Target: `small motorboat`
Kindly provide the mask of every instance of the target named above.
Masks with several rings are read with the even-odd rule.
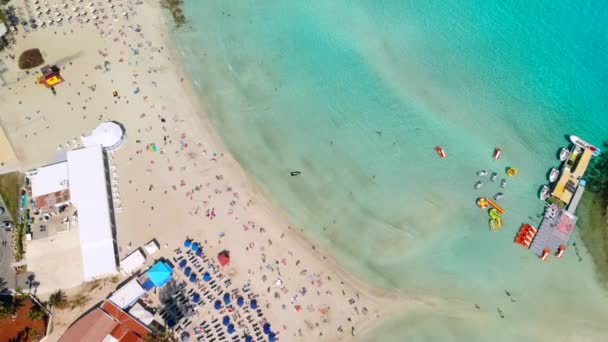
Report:
[[[501,181],[500,186],[500,187],[504,189],[505,187],[506,189],[507,184],[507,180],[503,178]]]
[[[478,172],[477,170],[477,175],[481,177],[486,176],[488,174],[487,170],[479,170]]]
[[[567,148],[563,148],[560,150],[559,157],[560,161],[564,161],[569,157],[570,153],[570,152]]]
[[[543,185],[541,190],[540,193],[540,199],[544,201],[545,200],[549,197],[550,192],[550,188],[546,185]]]
[[[496,201],[500,200],[503,196],[504,194],[501,192],[498,193],[492,198]]]
[[[447,154],[444,149],[440,146],[436,146],[435,149],[436,153],[442,158],[446,158],[447,156]]]
[[[492,182],[496,181],[497,177],[497,173],[495,172],[493,172],[490,178],[490,179]]]
[[[593,152],[594,156],[598,156],[600,153],[600,149],[588,143],[582,139],[574,135],[570,135],[570,141],[575,145],[580,147],[584,149],[589,149]]]
[[[557,179],[560,173],[560,171],[554,168],[552,168],[549,175],[549,181],[551,182],[555,182]]]
[[[497,160],[501,158],[501,154],[502,152],[500,148],[495,148],[493,155],[493,157],[496,161]]]
[[[483,186],[483,182],[481,181],[479,181],[475,183],[474,187],[475,189],[479,189]]]

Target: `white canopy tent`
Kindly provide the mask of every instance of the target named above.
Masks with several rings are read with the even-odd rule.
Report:
[[[146,261],[145,257],[139,248],[133,252],[123,259],[120,263],[120,267],[122,271],[127,274],[131,274],[139,269],[144,265]]]
[[[133,279],[121,287],[113,294],[109,298],[109,300],[119,307],[123,309],[127,308],[134,304],[138,299],[145,295],[146,292],[141,285],[137,282],[137,278],[133,278]]]

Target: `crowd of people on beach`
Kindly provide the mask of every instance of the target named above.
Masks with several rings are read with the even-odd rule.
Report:
[[[233,252],[235,281],[252,284],[261,295],[261,301],[275,322],[280,322],[281,335],[307,340],[317,340],[320,336],[357,335],[360,323],[378,318],[377,309],[369,305],[358,291],[333,271],[321,266],[320,260],[325,257],[319,248],[300,242],[295,229],[258,218],[258,198],[232,174],[223,172],[233,161],[227,161],[221,147],[201,136],[200,130],[189,114],[175,109],[170,99],[171,95],[159,90],[168,81],[175,79],[179,90],[184,79],[182,74],[169,75],[173,57],[161,39],[149,39],[151,25],[138,15],[138,1],[112,1],[129,9],[129,15],[119,21],[104,17],[102,11],[97,20],[49,25],[43,28],[54,35],[71,37],[93,26],[97,37],[104,42],[91,51],[84,51],[94,56],[66,58],[58,63],[66,78],[65,83],[56,87],[55,112],[69,113],[71,120],[83,120],[77,127],[90,127],[102,121],[115,120],[124,124],[127,131],[128,143],[111,158],[121,177],[112,180],[118,182],[124,210],[117,214],[117,235],[121,256],[152,235],[162,241],[173,237],[171,233],[157,223],[169,216],[181,217],[197,224],[178,228],[181,234],[200,237],[211,250],[229,248]],[[26,121],[15,135],[20,135],[24,141],[51,130],[61,130],[59,119],[43,105],[28,104],[22,115]],[[37,88],[40,93],[46,90],[38,84],[30,82],[31,72],[19,71],[7,87],[22,101],[32,101],[18,95],[21,88]],[[59,143],[62,149],[77,148],[76,138]],[[138,227],[128,227],[122,222],[138,222]],[[139,217],[126,221],[122,218],[137,213]],[[34,32],[22,32],[23,39]],[[76,137],[86,131],[69,133]],[[10,53],[18,53],[17,49],[11,48]],[[142,241],[129,241],[141,237]]]

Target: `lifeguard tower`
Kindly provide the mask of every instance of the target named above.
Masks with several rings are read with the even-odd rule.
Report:
[[[41,84],[45,85],[47,88],[51,88],[63,82],[64,81],[60,74],[60,69],[56,65],[50,66],[48,65],[41,68],[41,74],[37,74],[37,81]]]

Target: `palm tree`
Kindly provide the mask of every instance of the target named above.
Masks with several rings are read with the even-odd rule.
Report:
[[[66,302],[66,297],[63,291],[61,290],[57,290],[57,291],[51,294],[49,298],[48,305],[53,308],[55,308],[55,307],[60,309],[64,307],[67,301]]]

